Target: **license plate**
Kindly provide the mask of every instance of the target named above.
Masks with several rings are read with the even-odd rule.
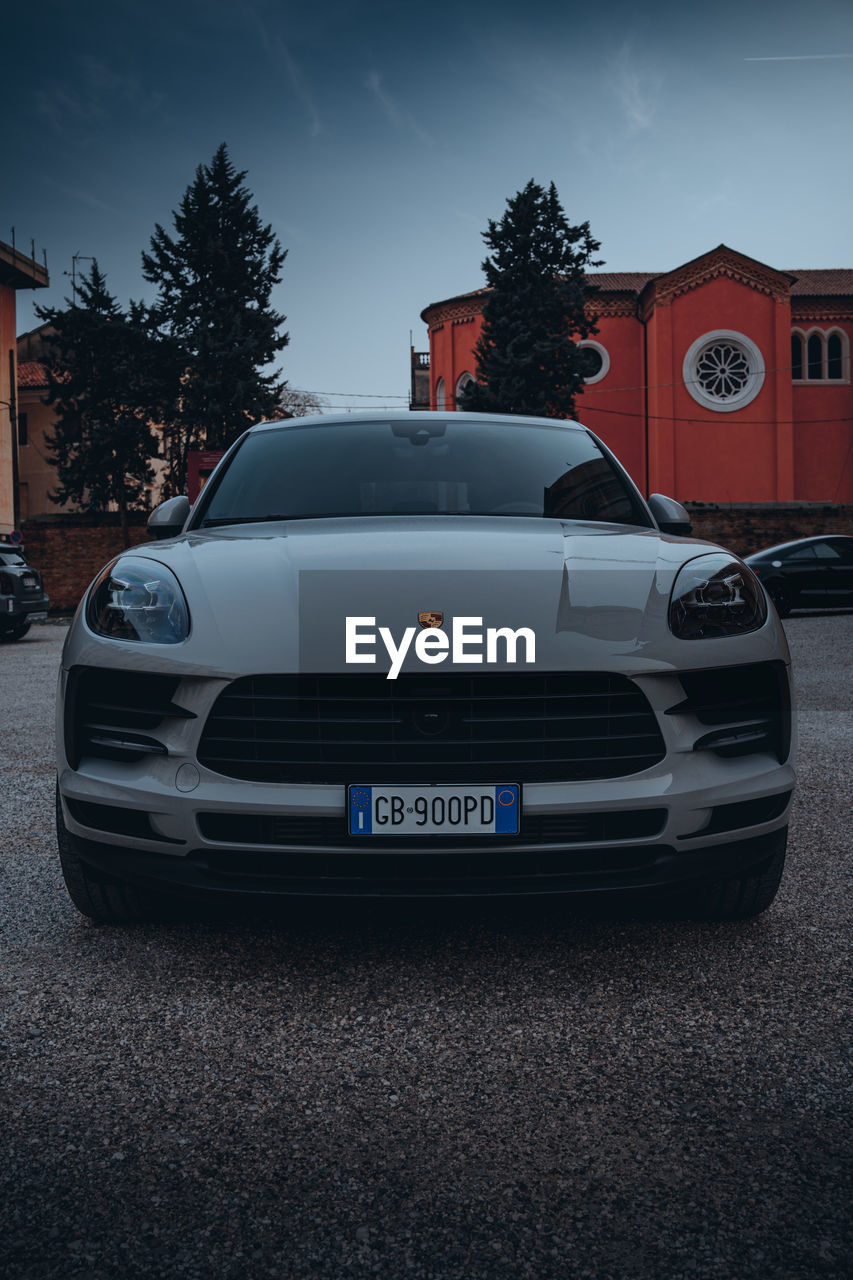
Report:
[[[28,588],[33,588],[37,585],[34,577],[25,574],[22,578],[23,587]]]
[[[517,784],[477,784],[466,786],[438,785],[434,786],[352,785],[348,787],[349,831],[351,835],[389,836],[446,835],[516,835],[519,829],[520,789]]]

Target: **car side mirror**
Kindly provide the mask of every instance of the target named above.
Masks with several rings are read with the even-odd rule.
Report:
[[[650,495],[647,501],[650,509],[661,532],[677,536],[689,536],[692,531],[692,526],[687,512],[683,506],[673,499],[663,495],[655,493]]]
[[[147,520],[147,528],[150,535],[156,540],[160,540],[176,536],[180,534],[189,515],[191,507],[189,500],[184,494],[167,500],[158,505]]]

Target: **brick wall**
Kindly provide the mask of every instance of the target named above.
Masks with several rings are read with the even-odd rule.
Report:
[[[123,549],[121,530],[115,523],[92,522],[85,515],[23,521],[22,529],[28,560],[40,571],[50,598],[52,613],[73,610],[91,581],[102,566]],[[853,506],[799,503],[783,504],[712,504],[686,503],[693,525],[694,535],[716,542],[743,556],[779,542],[815,534],[843,533],[853,535]],[[131,525],[131,545],[148,541],[146,524]]]
[[[775,544],[807,536],[826,534],[853,534],[853,504],[793,503],[719,504],[685,503],[693,525],[693,534],[725,546],[742,557]]]
[[[50,599],[51,612],[73,611],[92,580],[103,565],[124,549],[122,534],[117,524],[93,523],[86,517],[65,517],[51,521],[27,520],[22,522],[21,528],[28,561],[39,571]],[[131,546],[149,540],[145,523],[130,525]]]

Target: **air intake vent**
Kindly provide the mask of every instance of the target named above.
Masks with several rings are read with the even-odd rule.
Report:
[[[173,699],[179,683],[178,677],[136,672],[125,672],[98,668],[76,667],[70,674],[65,706],[65,737],[66,755],[72,767],[76,769],[84,756],[131,761],[140,759],[149,754],[167,754],[167,747],[156,734],[168,718],[196,718],[194,713],[174,704]]]
[[[272,815],[209,812],[198,814],[199,829],[205,838],[216,843],[235,843],[245,845],[275,845],[296,847],[323,846],[346,846],[354,848],[423,849],[423,837],[382,838],[352,837],[347,834],[346,816]],[[627,811],[533,815],[523,815],[519,834],[500,841],[493,836],[486,838],[429,836],[429,847],[494,847],[502,843],[567,845],[636,839],[657,836],[663,828],[668,810],[659,808]]]
[[[710,750],[723,757],[768,752],[784,763],[789,753],[791,736],[791,707],[787,673],[783,662],[769,662],[737,667],[681,673],[679,677],[686,696],[685,700],[667,711],[668,715],[692,715],[708,731],[699,735],[694,745],[694,750]]]
[[[642,691],[623,675],[566,672],[433,677],[404,675],[393,681],[371,675],[257,676],[236,680],[218,697],[202,734],[198,760],[209,769],[228,776],[259,781],[331,782],[508,781],[595,779],[625,776],[647,768],[664,757],[664,744],[653,713]]]

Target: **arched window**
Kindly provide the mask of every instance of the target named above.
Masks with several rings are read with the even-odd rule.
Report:
[[[850,382],[849,335],[839,327],[826,331],[814,328],[805,332],[798,330],[792,330],[792,380],[802,382]]]
[[[443,378],[439,378],[436,384],[435,393],[435,399],[436,409],[440,411],[444,411],[446,407],[446,392],[445,383]]]
[[[469,372],[464,371],[457,380],[455,398],[457,406],[461,408],[461,398],[466,388],[476,380],[473,377]]]
[[[841,334],[834,332],[829,335],[827,342],[827,380],[841,380],[843,376],[843,350]]]

